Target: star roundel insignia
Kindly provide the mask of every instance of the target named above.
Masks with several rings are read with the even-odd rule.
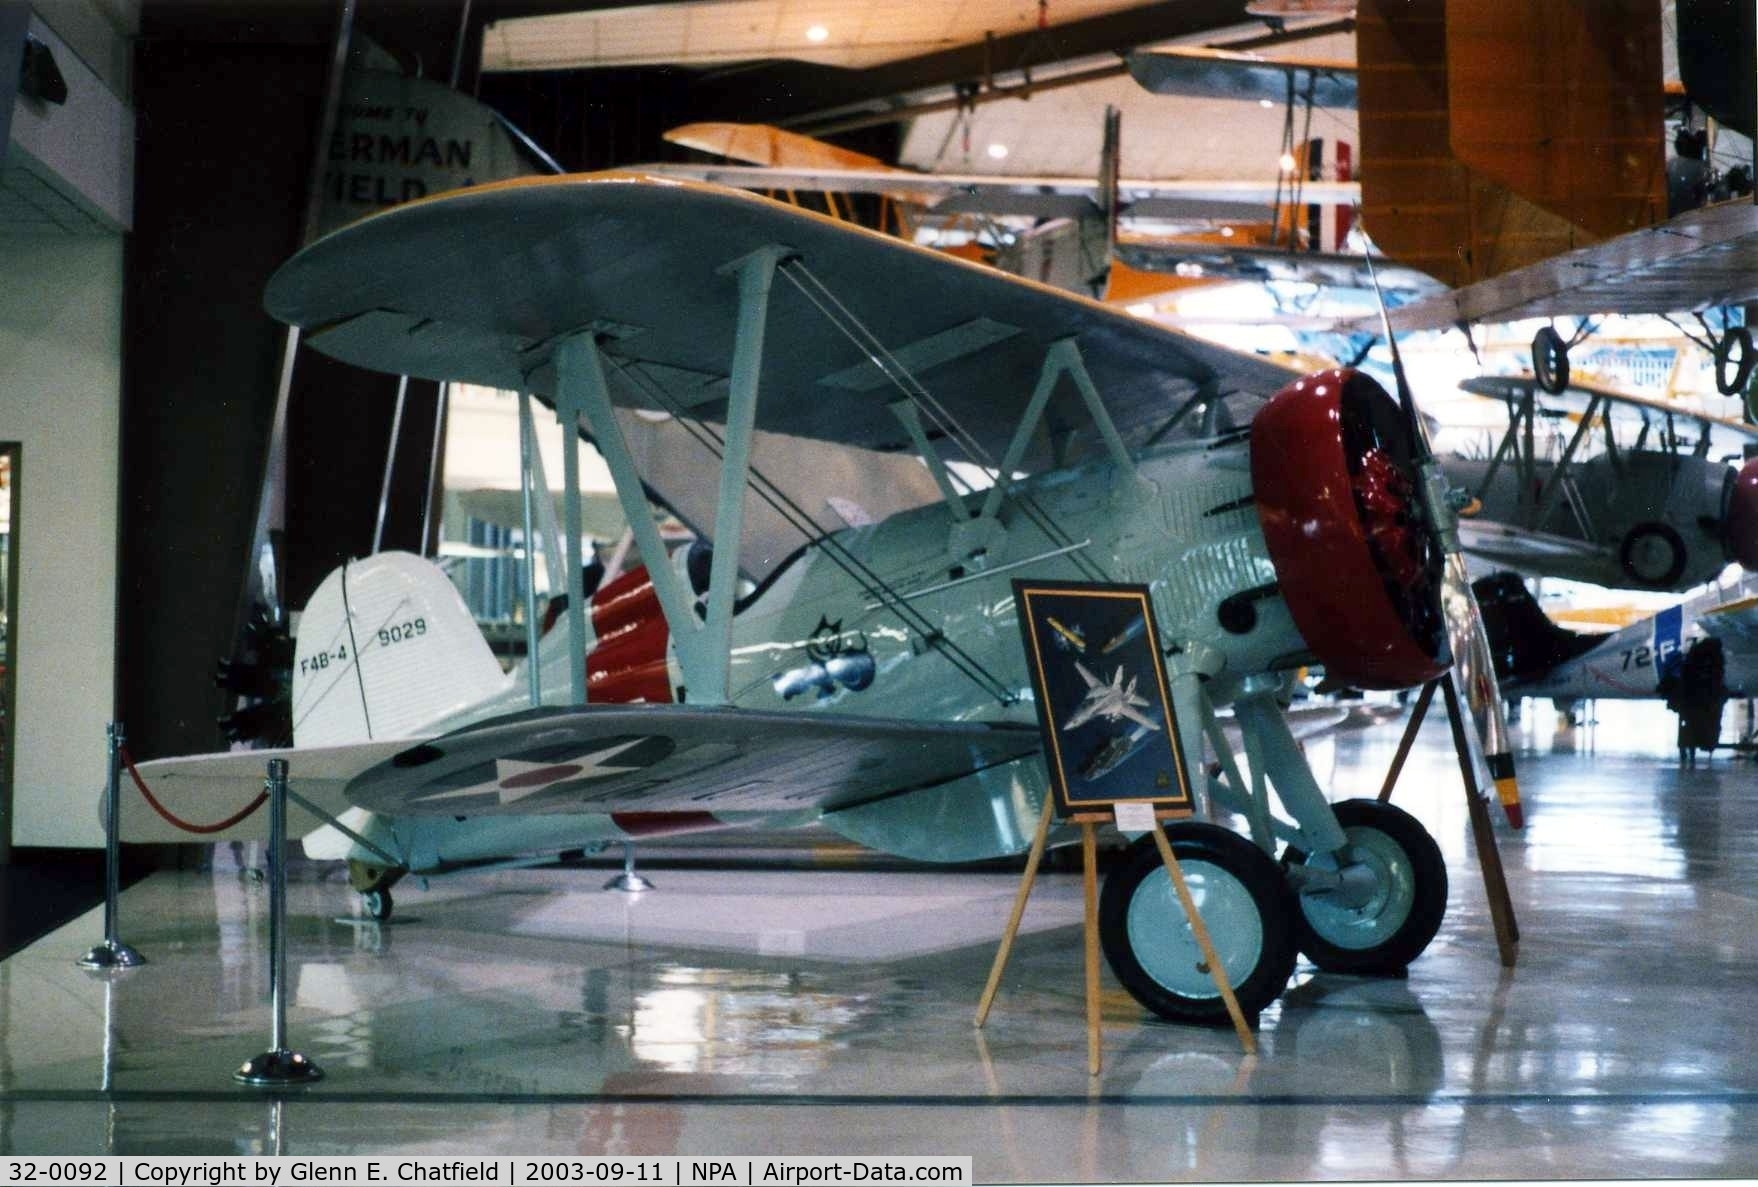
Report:
[[[535,753],[515,755],[470,767],[449,780],[454,784],[415,798],[414,802],[431,802],[492,796],[504,807],[565,784],[572,790],[596,781],[643,769],[671,754],[673,747],[668,738],[620,737],[600,740],[588,745],[548,746]]]

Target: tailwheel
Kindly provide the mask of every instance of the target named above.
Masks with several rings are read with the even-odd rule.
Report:
[[[392,885],[402,878],[404,870],[372,865],[356,859],[349,859],[347,864],[350,886],[360,894],[363,908],[369,917],[379,922],[388,921],[395,906],[390,892]]]
[[[1292,897],[1275,863],[1247,839],[1210,823],[1182,822],[1166,830],[1198,910],[1210,934],[1243,1013],[1252,1020],[1286,987],[1296,956]],[[1133,841],[1122,861],[1107,877],[1100,903],[1100,936],[1106,958],[1119,982],[1145,1007],[1169,1021],[1228,1026],[1229,1016],[1151,835]]]
[[[1300,894],[1296,923],[1300,950],[1321,969],[1333,972],[1386,975],[1399,973],[1427,947],[1437,933],[1446,908],[1448,883],[1445,865],[1436,843],[1415,819],[1397,807],[1371,800],[1349,800],[1334,805],[1334,812],[1349,842],[1343,851],[1343,885],[1335,890]],[[1302,851],[1290,848],[1283,857],[1284,864],[1338,869],[1337,855],[1327,853],[1311,860]]]
[[[389,885],[365,892],[361,896],[363,906],[370,917],[379,922],[389,921],[394,909],[394,904]]]

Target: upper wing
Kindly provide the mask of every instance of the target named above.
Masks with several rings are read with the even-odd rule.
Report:
[[[1533,374],[1529,372],[1517,375],[1472,377],[1461,382],[1460,389],[1513,404],[1532,394],[1544,406],[1562,406],[1583,413],[1589,400],[1596,397],[1611,402],[1614,425],[1625,416],[1648,420],[1651,413],[1697,422],[1701,426],[1725,431],[1737,436],[1758,442],[1758,427],[1733,418],[1714,415],[1661,398],[1627,391],[1587,381],[1574,381],[1561,395],[1552,395],[1539,388]]]
[[[1142,441],[1198,391],[1272,394],[1293,376],[1275,364],[1158,327],[1100,304],[741,191],[614,173],[533,180],[478,187],[396,207],[332,234],[303,250],[274,275],[265,298],[271,314],[306,329],[306,342],[347,362],[391,372],[553,394],[557,344],[581,331],[600,334],[615,402],[656,412],[676,407],[707,422],[723,419],[735,328],[737,281],[721,267],[767,245],[784,245],[991,454],[999,457],[1038,378],[1047,347],[1064,338],[1077,342],[1100,395],[1127,441]],[[757,428],[874,449],[911,451],[909,435],[887,406],[899,395],[879,366],[792,283],[778,275],[769,303]],[[1050,438],[1091,426],[1072,383],[1061,383],[1046,410]]]
[[[814,807],[830,812],[925,788],[1035,753],[1041,747],[1038,729],[1028,725],[906,722],[826,714],[774,713],[683,706],[597,705],[579,708],[532,710],[408,746],[350,782],[346,795],[354,805],[393,816],[590,813],[618,811],[780,811]]]
[[[1606,313],[1665,313],[1738,303],[1758,296],[1758,205],[1742,199],[1684,213],[1655,226],[1629,233],[1404,306],[1389,313],[1394,330],[1441,329],[1463,322],[1506,322],[1525,318]],[[1370,332],[1379,330],[1377,319],[1360,327]]]

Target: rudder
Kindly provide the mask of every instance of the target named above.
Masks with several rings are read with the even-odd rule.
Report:
[[[298,625],[292,685],[294,737],[297,746],[322,746],[407,737],[505,688],[507,679],[454,585],[433,563],[407,552],[387,552],[347,563],[331,573],[312,596]]]

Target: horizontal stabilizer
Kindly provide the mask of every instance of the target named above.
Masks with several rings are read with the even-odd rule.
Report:
[[[1758,643],[1758,597],[1744,597],[1701,611],[1697,619],[1698,625],[1713,636],[1744,646]]]
[[[138,772],[146,787],[167,812],[190,825],[206,827],[236,814],[250,805],[265,788],[268,760],[281,757],[289,762],[289,788],[333,816],[349,807],[343,793],[350,779],[412,744],[405,739],[338,746],[239,751],[161,759],[139,764]],[[218,832],[191,832],[168,821],[150,805],[124,769],[120,800],[121,841],[128,843],[205,843],[268,838],[269,816],[266,803],[235,824]],[[289,837],[298,837],[326,823],[289,798],[287,819]]]

